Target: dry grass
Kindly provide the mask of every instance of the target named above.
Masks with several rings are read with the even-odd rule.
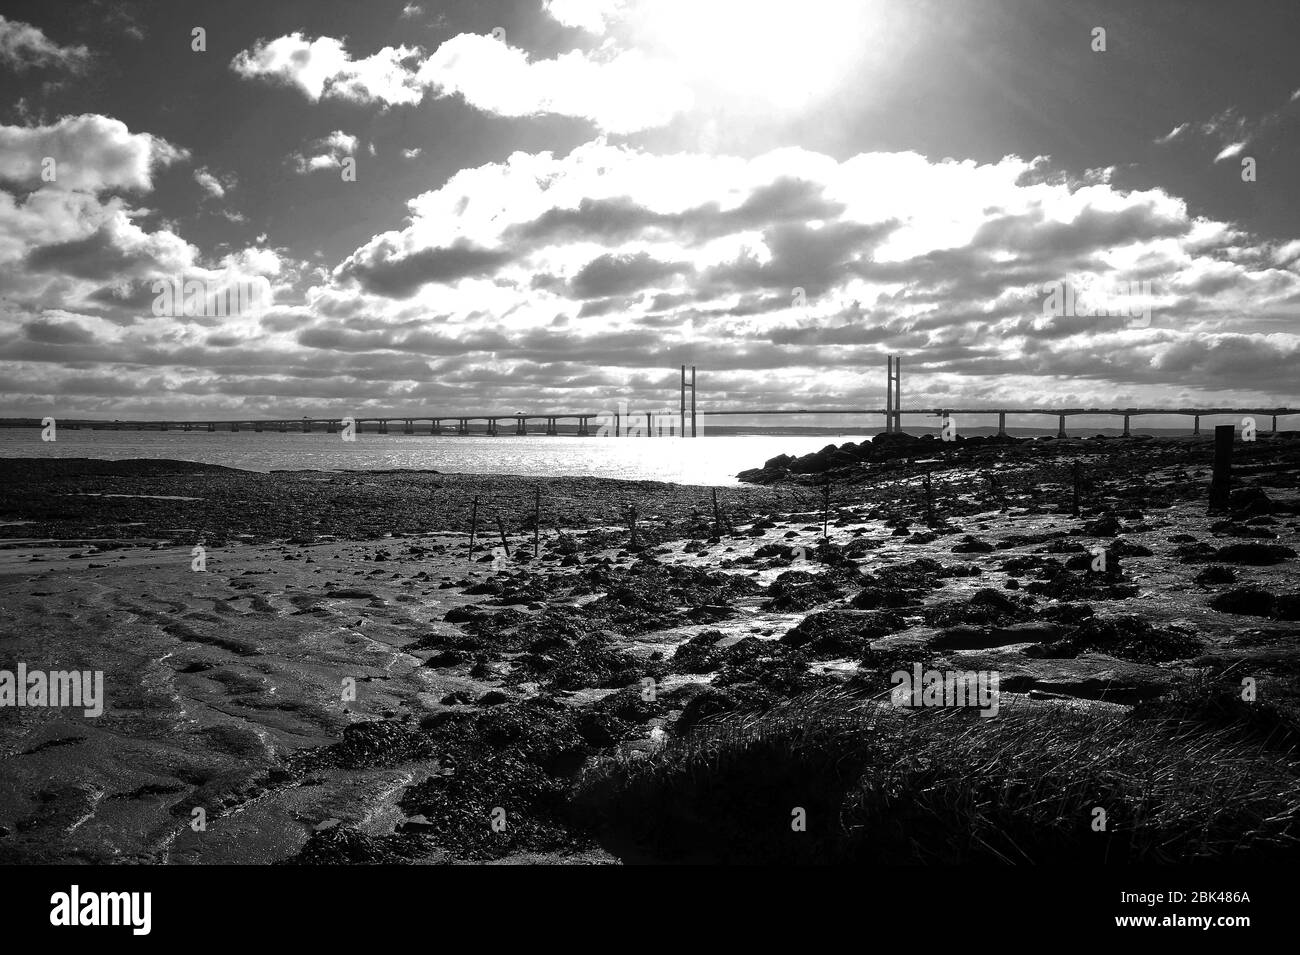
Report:
[[[983,719],[971,711],[894,709],[882,701],[834,692],[803,697],[761,715],[725,716],[702,724],[690,736],[648,757],[611,759],[586,772],[573,803],[589,822],[594,818],[608,846],[630,860],[764,863],[1180,862],[1204,859],[1261,860],[1295,856],[1299,847],[1300,780],[1291,763],[1238,727],[1040,706],[1005,706],[997,718]],[[791,829],[795,807],[806,811],[806,832]],[[1106,830],[1093,829],[1098,807],[1106,812]]]

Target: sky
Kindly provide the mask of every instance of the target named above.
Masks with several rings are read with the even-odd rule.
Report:
[[[885,355],[902,356],[904,407],[1300,405],[1300,3],[1280,2],[1037,0],[436,0],[6,3],[0,12],[0,416],[138,418],[272,417],[589,411],[628,406],[676,407],[679,365],[696,365],[702,408],[884,407]]]

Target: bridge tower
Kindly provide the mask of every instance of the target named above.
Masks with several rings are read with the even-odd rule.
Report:
[[[887,356],[887,374],[886,433],[892,433],[901,432],[901,357]]]
[[[696,414],[696,366],[690,366],[690,381],[688,385],[686,375],[686,367],[683,363],[681,367],[680,408],[681,435],[685,436],[687,419],[686,400],[686,392],[689,388],[691,394],[689,419],[691,437],[697,437]]]

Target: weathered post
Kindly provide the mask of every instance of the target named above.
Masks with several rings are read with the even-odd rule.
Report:
[[[629,523],[630,537],[629,548],[634,550],[637,546],[637,509],[635,504],[629,504]]]
[[[1080,470],[1081,466],[1079,460],[1073,461],[1073,493],[1072,514],[1077,517],[1080,513],[1080,496],[1081,474]]]
[[[925,475],[925,484],[926,516],[928,525],[933,525],[935,521],[933,503],[933,492],[931,471],[927,468]]]
[[[823,538],[828,538],[828,533],[829,506],[830,500],[830,488],[831,484],[829,474],[827,474],[825,483],[823,487]]]
[[[1123,417],[1123,437],[1131,437],[1130,428],[1130,415],[1126,413]]]
[[[712,499],[714,518],[714,533],[716,537],[721,537],[721,522],[720,513],[717,495],[717,488],[712,488]]]
[[[469,558],[472,559],[475,546],[477,523],[478,498],[476,495],[472,501],[471,524],[471,531],[469,543]]]
[[[540,514],[540,487],[535,487],[534,506],[534,558],[539,557]]]
[[[495,519],[497,524],[501,541],[506,557],[510,557],[510,552],[503,525],[499,512],[494,512]]]
[[[1229,424],[1215,426],[1215,449],[1212,481],[1209,492],[1209,510],[1213,512],[1228,509],[1231,474],[1231,465],[1235,426]]]

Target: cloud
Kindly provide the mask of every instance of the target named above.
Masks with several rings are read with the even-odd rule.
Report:
[[[0,345],[8,359],[0,386],[19,407],[49,393],[120,416],[149,406],[266,415],[460,406],[468,400],[599,409],[614,399],[663,404],[676,363],[699,364],[719,401],[817,406],[861,401],[889,350],[908,354],[909,390],[920,404],[1019,396],[1025,401],[1131,404],[1294,401],[1300,261],[1294,242],[1268,242],[1229,224],[1191,216],[1184,201],[1160,189],[1124,190],[1102,177],[1051,175],[1045,160],[935,161],[915,153],[870,152],[839,158],[796,148],[749,156],[651,152],[599,140],[562,154],[522,152],[456,174],[410,201],[405,222],[362,243],[327,273],[260,246],[212,262],[169,229],[150,230],[123,198],[44,187],[22,197],[0,191],[0,279],[11,292],[0,305]],[[234,320],[152,315],[150,281],[161,274],[223,282],[265,274],[276,288],[276,303],[262,315]],[[1116,310],[1044,315],[1045,284],[1066,281],[1123,291],[1124,283],[1149,282],[1133,294],[1152,308],[1152,324],[1140,328]],[[304,153],[331,155],[361,148],[355,137],[337,130]],[[69,375],[73,361],[97,371]]]
[[[559,23],[599,35],[605,33],[609,22],[618,18],[621,9],[624,5],[624,0],[544,0],[543,7],[544,11]]]
[[[1247,145],[1243,140],[1239,142],[1231,143],[1226,146],[1214,157],[1214,163],[1240,155]]]
[[[150,191],[153,187],[152,175],[155,169],[188,158],[188,152],[148,133],[130,133],[124,122],[97,114],[64,117],[54,124],[39,126],[0,126],[0,182],[27,188],[49,187],[97,192],[115,189]],[[46,159],[53,159],[54,179],[51,183],[42,174],[50,166]]]
[[[1204,121],[1180,124],[1164,136],[1154,140],[1158,144],[1167,144],[1177,139],[1181,141],[1195,137],[1217,143],[1218,149],[1213,159],[1214,164],[1241,155],[1246,148],[1259,141],[1273,137],[1288,117],[1287,106],[1300,98],[1300,90],[1296,90],[1289,97],[1286,104],[1253,117],[1244,115],[1235,107],[1230,107]]]
[[[432,282],[446,283],[465,277],[487,274],[511,258],[507,251],[478,248],[462,239],[447,247],[421,249],[403,254],[386,242],[374,243],[365,250],[354,254],[335,271],[339,279],[355,279],[368,291],[381,295],[401,298],[410,296],[422,285]]]
[[[420,103],[426,94],[437,97],[458,96],[475,109],[506,117],[554,115],[582,118],[611,133],[627,133],[662,126],[692,105],[693,97],[671,69],[637,51],[603,50],[593,54],[574,50],[551,59],[534,60],[525,52],[489,36],[464,33],[444,42],[427,59],[418,47],[387,47],[361,60],[352,59],[341,40],[323,36],[312,41],[297,32],[268,41],[261,41],[232,59],[231,68],[242,77],[264,79],[296,88],[313,101],[331,98],[388,106]]]
[[[692,270],[688,263],[659,261],[643,251],[624,255],[612,254],[601,255],[587,263],[577,272],[572,281],[573,292],[579,299],[601,298],[614,295],[622,295],[655,287],[662,281]]]
[[[48,38],[41,29],[23,22],[9,19],[0,14],[0,64],[19,72],[34,67],[57,67],[77,73],[87,66],[90,58],[89,50],[84,45],[72,46],[62,46]]]
[[[420,68],[419,79],[443,96],[460,95],[468,104],[486,112],[511,117],[551,114],[584,118],[607,132],[626,133],[666,125],[673,116],[690,108],[693,96],[669,70],[636,51],[617,52],[601,60],[576,50],[549,60],[533,60],[523,51],[487,36],[463,34],[445,42]]]
[[[1153,141],[1158,144],[1163,144],[1171,142],[1189,129],[1190,123],[1183,123],[1176,126],[1163,136]]]
[[[194,171],[193,176],[197,184],[207,193],[210,198],[223,198],[228,190],[234,186],[234,178],[230,176],[220,177],[213,173],[206,167],[200,167]]]
[[[251,48],[236,55],[231,64],[233,71],[246,78],[263,78],[297,88],[312,101],[333,98],[365,103],[378,102],[386,106],[419,103],[424,93],[410,64],[420,56],[419,48],[408,47],[386,47],[364,59],[354,60],[347,52],[341,40],[325,36],[309,41],[299,31],[270,41],[260,41]]]
[[[305,150],[291,155],[290,160],[298,173],[304,174],[324,169],[341,167],[344,158],[354,155],[359,144],[359,138],[338,129],[325,136],[309,143]]]

